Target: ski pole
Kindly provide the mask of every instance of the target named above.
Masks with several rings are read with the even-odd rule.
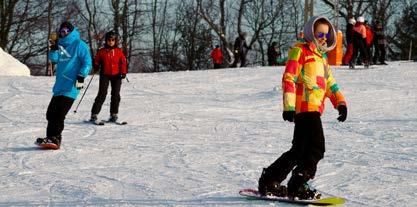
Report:
[[[86,92],[90,85],[94,77],[95,73],[93,73],[92,77],[89,82],[85,90],[84,91],[84,92],[75,110],[74,109],[74,113],[77,113],[78,108],[84,97],[86,93]]]

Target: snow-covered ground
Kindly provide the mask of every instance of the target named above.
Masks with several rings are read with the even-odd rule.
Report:
[[[6,52],[0,47],[0,76],[30,76],[30,71],[28,67],[12,56]]]
[[[246,200],[238,195],[239,189],[257,186],[257,181],[263,167],[267,166],[290,147],[294,124],[282,120],[282,94],[280,85],[283,67],[250,68],[144,74],[129,74],[129,82],[123,82],[119,119],[129,122],[124,126],[110,125],[98,126],[82,123],[88,118],[98,87],[98,77],[94,78],[76,114],[72,113],[78,103],[78,98],[67,116],[61,149],[57,151],[38,150],[33,144],[36,137],[45,135],[46,122],[45,118],[46,108],[50,100],[54,77],[0,77],[0,205],[11,206],[47,205],[56,206],[134,206],[288,206],[288,204]],[[417,206],[417,63],[405,62],[390,62],[388,66],[378,66],[365,70],[350,70],[345,67],[333,67],[334,74],[348,102],[348,119],[344,124],[336,121],[337,113],[328,101],[323,120],[326,143],[326,157],[319,163],[317,175],[312,184],[326,195],[340,196],[348,199],[346,206]],[[104,120],[109,114],[109,96],[100,115]]]

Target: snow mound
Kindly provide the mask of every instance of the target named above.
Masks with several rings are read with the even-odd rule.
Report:
[[[28,67],[3,50],[4,49],[0,48],[0,76],[30,76],[30,71]]]

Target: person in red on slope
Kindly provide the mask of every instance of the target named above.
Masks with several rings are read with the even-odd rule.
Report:
[[[121,101],[120,92],[122,83],[122,79],[126,79],[127,69],[127,63],[126,58],[122,50],[118,46],[118,37],[117,33],[111,31],[106,33],[105,38],[105,43],[104,47],[100,48],[97,53],[94,59],[93,66],[95,72],[100,71],[99,89],[92,108],[90,121],[97,121],[97,117],[105,100],[107,93],[109,82],[111,85],[111,92],[110,115],[109,122],[116,122],[118,118],[118,114],[120,99]]]
[[[367,46],[366,40],[367,36],[366,27],[364,24],[365,20],[364,17],[359,17],[353,29],[354,30],[353,35],[352,42],[353,40],[353,52],[352,57],[349,64],[349,68],[354,69],[355,67],[356,59],[358,55],[359,51],[363,56],[365,68],[369,68],[369,56],[368,51],[366,48],[366,44]]]
[[[221,49],[219,45],[215,45],[217,46],[211,51],[211,56],[213,61],[214,67],[214,69],[222,68],[223,60],[223,55]]]

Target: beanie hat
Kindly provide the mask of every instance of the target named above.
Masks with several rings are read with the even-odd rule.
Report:
[[[71,31],[73,31],[74,27],[70,22],[66,21],[61,24],[59,29],[61,30],[62,28],[66,28],[70,30]]]
[[[117,39],[118,35],[117,33],[113,31],[110,31],[105,34],[105,39],[106,41],[111,38],[113,38]]]
[[[356,21],[354,18],[350,18],[348,21],[349,24],[354,25],[355,25]]]
[[[357,22],[364,23],[365,21],[364,17],[363,16],[359,16],[361,17],[358,17]]]

